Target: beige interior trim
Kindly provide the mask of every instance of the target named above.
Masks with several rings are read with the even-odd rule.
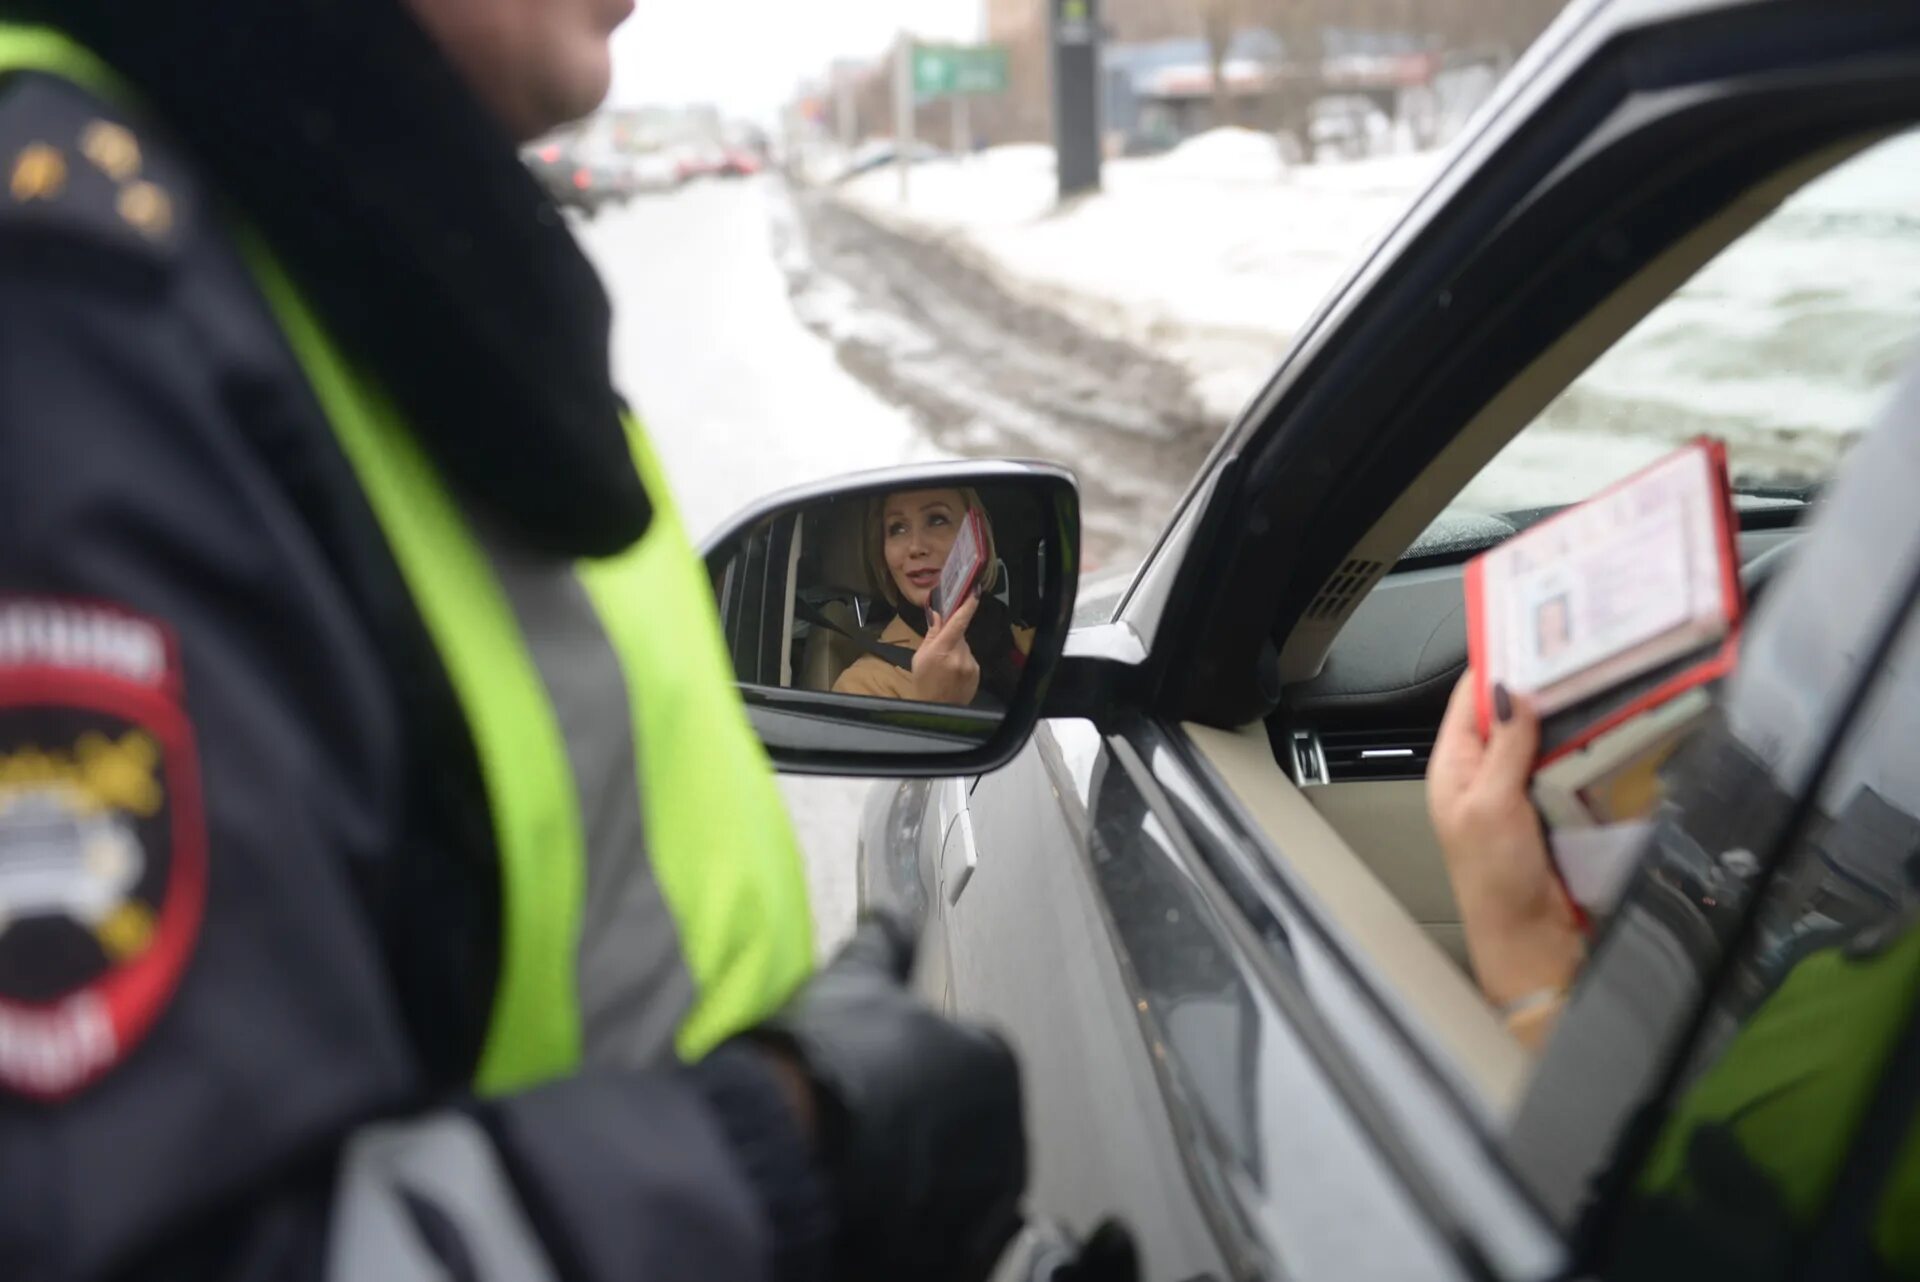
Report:
[[[1341,782],[1304,788],[1300,791],[1424,931],[1464,972],[1467,968],[1464,935],[1443,856],[1428,815],[1424,781],[1415,780]]]
[[[1343,559],[1341,563],[1370,562],[1386,571],[1492,459],[1626,333],[1736,239],[1745,234],[1803,186],[1896,131],[1885,131],[1839,143],[1775,174],[1753,187],[1656,257],[1573,326],[1482,407]],[[1331,617],[1301,620],[1289,636],[1280,654],[1281,681],[1291,684],[1317,675],[1333,642],[1367,592],[1354,592],[1346,609]]]
[[[1398,997],[1497,1114],[1506,1115],[1517,1102],[1531,1067],[1528,1054],[1507,1032],[1475,986],[1422,929],[1278,766],[1263,727],[1257,723],[1230,733],[1190,723],[1183,728],[1190,739],[1259,826],[1275,852],[1309,889],[1332,924],[1356,943],[1389,993]]]

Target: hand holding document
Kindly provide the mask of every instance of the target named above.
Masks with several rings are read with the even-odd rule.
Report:
[[[1638,834],[1660,798],[1659,770],[1713,703],[1707,687],[1734,667],[1743,612],[1731,498],[1722,446],[1699,440],[1587,502],[1549,518],[1470,562],[1466,575],[1470,662],[1476,675],[1475,706],[1483,735],[1489,727],[1495,687],[1530,700],[1542,721],[1541,753],[1530,787],[1546,825],[1563,881],[1583,907],[1618,890],[1618,877],[1569,862],[1616,865],[1624,834]]]
[[[1530,698],[1544,719],[1729,638],[1738,628],[1741,607],[1723,452],[1711,443],[1698,441],[1595,498],[1550,518],[1486,553],[1468,567],[1470,646],[1479,643],[1472,660],[1487,692],[1496,684]],[[1482,727],[1489,703],[1482,697]]]

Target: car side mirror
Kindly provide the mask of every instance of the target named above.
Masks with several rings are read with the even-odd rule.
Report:
[[[1062,657],[1079,567],[1080,517],[1076,482],[1065,469],[1039,463],[959,462],[857,474],[772,495],[726,522],[704,547],[726,643],[749,715],[777,768],[788,773],[902,777],[976,774],[1003,766],[1025,746]]]

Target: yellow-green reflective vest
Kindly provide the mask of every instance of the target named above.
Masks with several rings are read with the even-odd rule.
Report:
[[[1838,1185],[1867,1111],[1920,992],[1920,925],[1909,925],[1885,946],[1859,957],[1843,946],[1820,949],[1800,959],[1741,1027],[1715,1061],[1676,1103],[1639,1181],[1648,1194],[1667,1194],[1702,1218],[1726,1207],[1700,1207],[1719,1191],[1698,1181],[1689,1160],[1699,1132],[1724,1127],[1760,1177],[1772,1187],[1797,1230],[1812,1230]],[[1903,1138],[1880,1194],[1873,1232],[1880,1263],[1894,1276],[1920,1277],[1920,1126]]]
[[[771,770],[736,694],[708,580],[668,499],[663,475],[636,422],[627,425],[634,462],[654,503],[649,531],[622,554],[573,563],[493,541],[466,515],[383,390],[338,348],[263,241],[236,231],[246,257],[362,487],[447,671],[476,748],[497,840],[502,880],[502,964],[476,1086],[489,1094],[519,1089],[587,1067],[646,1066],[674,1053],[689,1060],[767,1015],[792,993],[812,966],[811,924],[800,860]],[[45,71],[122,102],[132,97],[102,62],[61,32],[0,23],[0,72]]]

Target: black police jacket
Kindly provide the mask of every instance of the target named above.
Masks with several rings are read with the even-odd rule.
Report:
[[[117,1275],[210,1278],[561,1276],[586,1279],[803,1277],[819,1264],[824,1200],[776,1086],[756,1056],[727,1049],[694,1069],[566,1081],[520,1096],[481,1101],[467,1091],[491,1000],[499,916],[485,807],[446,681],[333,436],[232,243],[231,217],[193,150],[58,79],[18,73],[0,80],[0,1276],[17,1282]],[[493,510],[530,541],[585,550],[645,523],[644,498],[613,494],[592,519],[543,520],[540,503]],[[510,444],[448,469],[482,503]],[[405,392],[416,421],[451,423],[464,401]],[[326,261],[295,229],[290,260]],[[334,282],[377,303],[386,282]],[[540,483],[565,488],[567,459]],[[363,349],[377,365],[405,349]],[[569,456],[590,471],[593,448]]]

